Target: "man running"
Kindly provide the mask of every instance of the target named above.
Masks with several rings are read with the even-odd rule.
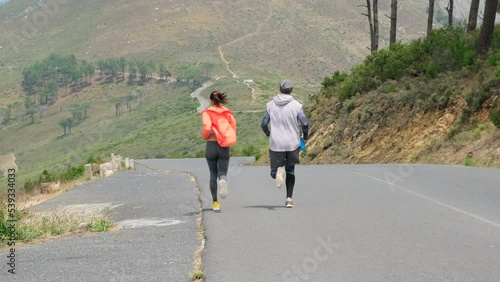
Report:
[[[300,141],[299,120],[301,125],[304,140],[308,139],[308,122],[303,110],[302,104],[295,100],[291,95],[293,88],[291,80],[282,80],[280,84],[280,94],[276,95],[273,100],[267,103],[265,114],[262,121],[261,126],[265,134],[269,137],[270,143],[270,159],[271,177],[276,180],[276,185],[279,189],[286,182],[286,198],[285,207],[290,208],[294,207],[292,198],[295,181],[294,169],[296,164],[300,163],[299,153],[300,149]],[[269,121],[271,124],[271,131],[268,126]]]

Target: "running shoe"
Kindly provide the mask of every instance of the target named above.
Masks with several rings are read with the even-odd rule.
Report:
[[[221,199],[225,199],[228,195],[228,188],[226,180],[222,179],[220,179],[219,182],[219,191]]]
[[[283,185],[285,181],[285,169],[284,167],[280,167],[277,169],[276,180],[276,184],[277,188],[281,188]]]
[[[220,205],[218,201],[214,201],[212,205],[213,211],[220,211]]]

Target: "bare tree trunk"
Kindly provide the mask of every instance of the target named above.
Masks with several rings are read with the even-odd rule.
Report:
[[[469,16],[467,28],[467,32],[471,32],[475,30],[477,26],[477,21],[479,8],[479,4],[480,0],[472,0],[471,2]]]
[[[391,18],[390,31],[390,45],[396,42],[397,21],[397,8],[398,0],[391,0],[391,15],[390,20]]]
[[[373,54],[374,50],[374,29],[372,19],[371,3],[370,0],[366,0],[366,2],[367,14],[363,14],[366,16],[367,16],[369,24],[370,40],[370,50]]]
[[[434,10],[434,5],[435,0],[429,0],[428,14],[427,31],[427,37],[429,37],[431,33],[433,28]]]
[[[366,3],[367,13],[362,15],[367,16],[369,24],[370,34],[370,48],[369,48],[371,52],[372,53],[378,50],[379,33],[378,12],[378,0],[374,0],[373,3],[373,13],[372,10],[372,5],[370,1],[371,0],[366,0]]]
[[[448,28],[452,28],[453,26],[453,10],[454,2],[453,0],[449,0],[449,4],[447,8],[446,6],[446,9],[448,13]]]
[[[484,16],[480,34],[479,42],[477,50],[477,54],[485,54],[490,47],[492,40],[494,30],[496,14],[498,6],[498,0],[486,0],[485,5]]]
[[[378,10],[378,0],[373,0],[373,37],[372,39],[373,41],[372,45],[373,51],[371,52],[379,50],[378,49],[379,41],[379,29]]]

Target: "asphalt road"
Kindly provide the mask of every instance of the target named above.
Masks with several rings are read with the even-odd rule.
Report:
[[[221,202],[221,212],[210,211],[211,200],[208,188],[208,170],[203,160],[149,160],[140,162],[156,169],[178,169],[191,172],[196,176],[201,192],[202,206],[204,210],[203,224],[206,229],[206,245],[203,257],[203,266],[207,276],[205,281],[434,281],[500,281],[500,171],[496,169],[427,165],[350,165],[298,166],[296,170],[295,209],[284,209],[285,189],[276,189],[267,167],[243,167],[238,165],[239,160],[234,160],[229,171],[229,197]]]
[[[201,92],[215,83],[208,81],[207,81],[201,87],[197,89],[192,93],[191,92],[191,97],[199,99],[200,105],[197,109],[198,110],[196,111],[201,113],[202,111],[210,106],[210,101],[205,98],[201,96]]]
[[[119,229],[115,231],[60,238],[16,247],[15,275],[8,273],[8,249],[1,249],[0,281],[21,281],[25,282],[58,281],[190,281],[189,273],[193,270],[194,255],[199,242],[196,218],[199,211],[199,203],[195,187],[188,174],[160,171],[152,171],[137,165],[136,171],[124,171],[112,176],[85,184],[31,208],[34,211],[89,211],[109,215],[118,225]]]
[[[284,209],[285,188],[276,189],[267,167],[242,166],[249,158],[232,158],[229,172],[229,197],[221,202],[221,212],[211,212],[211,198],[208,186],[208,168],[204,159],[155,160],[138,160],[138,170],[125,172],[78,187],[37,207],[53,209],[85,203],[105,203],[111,217],[125,226],[117,231],[56,240],[19,248],[18,273],[15,280],[1,272],[0,281],[185,281],[192,267],[193,255],[198,243],[194,217],[198,209],[194,186],[186,173],[175,173],[168,170],[187,172],[195,176],[202,204],[206,243],[203,255],[203,269],[208,281],[500,281],[500,170],[494,169],[429,165],[350,165],[298,166],[296,170],[295,209]],[[157,222],[148,226],[135,226],[122,223],[131,219],[142,219],[137,222]]]

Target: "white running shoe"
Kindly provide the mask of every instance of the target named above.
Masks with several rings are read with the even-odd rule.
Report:
[[[283,185],[285,181],[285,169],[284,167],[280,167],[277,169],[276,180],[276,184],[277,188],[281,188]]]
[[[225,199],[228,195],[228,188],[226,180],[222,179],[220,179],[219,182],[219,191],[221,199]]]

